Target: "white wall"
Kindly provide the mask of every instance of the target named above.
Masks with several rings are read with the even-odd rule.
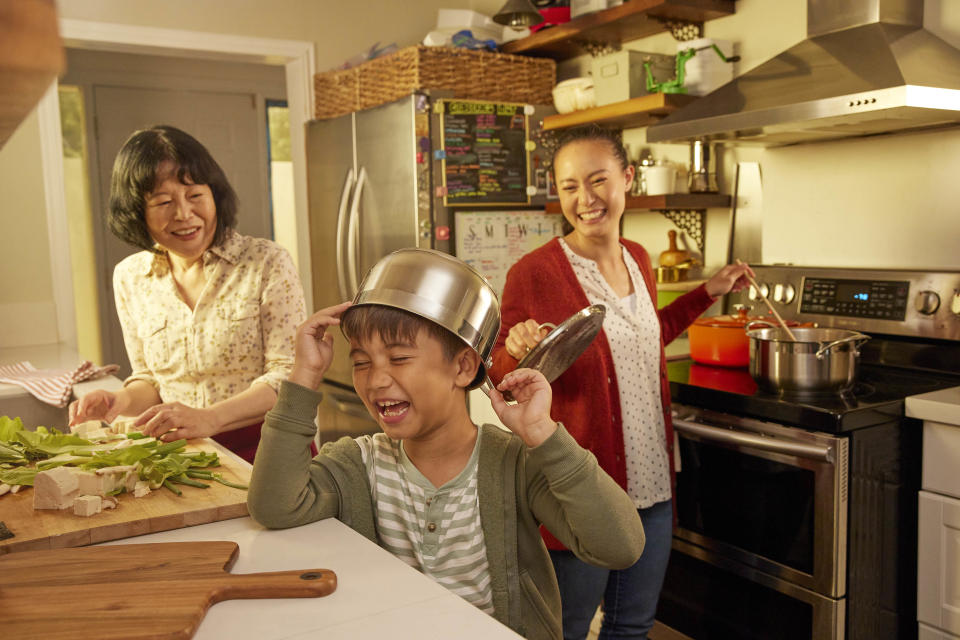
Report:
[[[27,344],[43,344],[57,341],[56,309],[54,304],[46,209],[43,193],[40,146],[38,142],[40,134],[37,115],[33,112],[18,128],[0,152],[0,192],[2,199],[0,210],[0,309],[0,348],[11,347]]]

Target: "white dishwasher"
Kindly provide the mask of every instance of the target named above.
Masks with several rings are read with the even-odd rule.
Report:
[[[960,472],[960,386],[906,398],[906,415],[924,420],[922,488],[919,494],[918,523],[918,640],[960,640]]]

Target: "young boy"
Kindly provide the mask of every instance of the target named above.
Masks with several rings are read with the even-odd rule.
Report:
[[[490,397],[496,413],[513,434],[488,424],[478,428],[469,417],[465,397],[482,364],[480,355],[453,333],[412,313],[386,306],[342,304],[316,312],[297,330],[295,363],[288,380],[282,383],[275,408],[267,414],[250,484],[248,503],[251,516],[266,527],[283,528],[335,517],[527,638],[561,639],[560,598],[553,568],[537,527],[543,524],[584,561],[608,568],[628,568],[640,557],[644,543],[643,529],[632,501],[562,427],[550,419],[551,388],[541,373],[525,368],[508,373]],[[354,387],[384,433],[327,443],[311,461],[307,446],[316,433],[317,390],[334,354],[329,329],[338,323],[350,342]],[[509,405],[500,392],[509,391],[517,402]]]

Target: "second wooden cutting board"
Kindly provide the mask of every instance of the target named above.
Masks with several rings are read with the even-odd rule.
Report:
[[[311,597],[326,596],[336,590],[337,578],[331,570],[323,569],[246,574],[229,574],[239,552],[238,544],[228,541],[211,541],[105,546],[18,553],[0,557],[0,617],[5,637],[65,640],[81,637],[94,637],[102,640],[190,638],[212,604],[229,599]]]
[[[70,510],[33,510],[33,489],[25,489],[17,494],[0,496],[0,520],[15,536],[0,542],[0,556],[8,552],[83,546],[91,544],[244,516],[248,514],[246,503],[247,492],[210,481],[208,490],[178,484],[184,495],[177,496],[165,488],[158,489],[139,499],[129,494],[120,494],[118,507],[89,517],[77,516]],[[226,480],[246,485],[250,478],[250,466],[212,440],[192,442],[187,448],[193,450],[217,451],[222,466],[213,470],[222,474]]]

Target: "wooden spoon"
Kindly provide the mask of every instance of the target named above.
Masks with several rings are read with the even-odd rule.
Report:
[[[797,342],[797,338],[778,312],[762,291],[759,284],[755,280],[749,273],[744,273],[745,276],[761,298],[766,304],[792,341]],[[739,265],[745,265],[739,258],[735,261]]]

